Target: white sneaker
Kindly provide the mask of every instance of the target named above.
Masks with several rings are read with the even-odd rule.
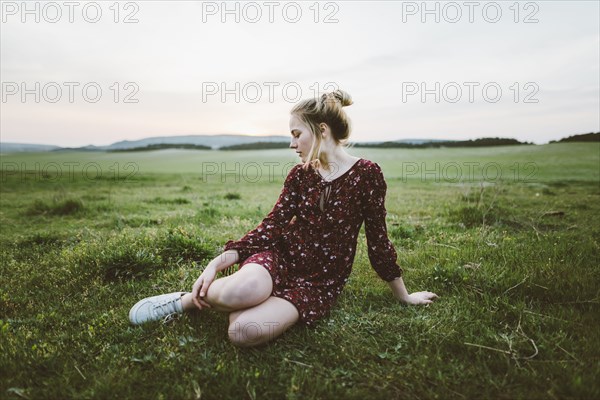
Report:
[[[173,293],[165,294],[146,298],[141,300],[132,307],[129,313],[129,319],[132,324],[139,325],[147,322],[159,320],[183,313],[183,308],[181,298],[187,292],[175,292]]]

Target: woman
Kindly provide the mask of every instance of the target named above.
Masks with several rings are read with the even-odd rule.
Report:
[[[290,119],[291,145],[303,162],[289,172],[278,200],[273,209],[260,225],[237,241],[228,241],[222,254],[210,262],[195,283],[191,293],[177,292],[141,300],[130,311],[130,321],[136,325],[189,310],[210,308],[229,313],[229,337],[234,344],[244,346],[262,344],[280,335],[297,322],[312,325],[327,314],[347,281],[354,259],[359,230],[364,220],[370,262],[380,277],[388,283],[395,298],[407,304],[429,304],[438,296],[426,291],[409,294],[403,282],[401,269],[396,263],[397,254],[387,235],[385,201],[386,185],[381,169],[376,163],[349,155],[344,149],[350,135],[350,122],[342,107],[353,104],[350,96],[345,91],[337,90],[318,99],[303,100],[292,109]],[[240,269],[232,275],[215,280],[217,273],[241,261]]]

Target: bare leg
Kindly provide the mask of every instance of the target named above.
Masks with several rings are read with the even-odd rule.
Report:
[[[269,273],[262,265],[250,263],[232,275],[215,280],[209,287],[205,300],[217,311],[230,312],[229,319],[230,324],[228,329],[229,337],[233,344],[244,347],[256,346],[267,342],[279,336],[297,322],[299,318],[298,312],[294,305],[288,301],[270,295],[273,287],[272,279]],[[191,293],[187,293],[181,299],[185,311],[197,309],[193,303]]]
[[[242,269],[229,276],[217,279],[210,285],[205,297],[205,301],[218,311],[227,312],[249,308],[261,303],[268,299],[272,291],[273,285],[272,279],[269,273],[263,266],[254,263],[250,263],[245,265]],[[189,311],[197,308],[192,301],[192,296],[190,292],[181,297],[184,310]]]
[[[232,343],[238,346],[245,347],[260,345],[276,338],[292,326],[298,321],[299,317],[298,311],[293,304],[286,300],[278,297],[270,296],[267,300],[255,306],[243,310],[239,310],[231,313],[229,318],[230,322],[228,333]]]

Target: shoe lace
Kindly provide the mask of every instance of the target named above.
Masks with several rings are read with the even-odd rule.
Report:
[[[179,319],[179,314],[170,314],[166,316],[165,316],[162,321],[163,324],[169,324],[174,321],[178,319]]]
[[[167,317],[174,314],[179,314],[175,303],[181,299],[179,298],[169,300],[156,304],[153,308],[153,312],[155,316],[160,318]]]

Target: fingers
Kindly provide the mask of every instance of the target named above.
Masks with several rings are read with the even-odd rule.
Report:
[[[205,308],[211,308],[213,307],[202,298],[199,298],[198,301],[204,309]]]
[[[200,287],[201,287],[203,283],[203,278],[201,281],[200,277],[193,286],[192,295],[192,300],[194,304],[197,308],[202,309],[202,305],[200,301],[199,302],[200,297],[199,295]]]
[[[199,309],[201,310],[202,308],[202,306],[200,302],[199,303],[199,299],[196,294],[193,294],[192,297],[193,304]]]
[[[203,282],[202,288],[200,289],[199,298],[200,303],[210,308],[211,306],[205,300],[206,295],[208,291],[209,287],[212,283],[212,281],[206,280]]]
[[[209,282],[205,280],[202,285],[202,286],[200,290],[199,297],[201,298],[205,297],[206,294],[209,286],[212,282]]]
[[[199,288],[198,282],[199,281],[195,282],[192,288],[192,295],[195,299],[198,296]]]
[[[424,291],[420,292],[414,293],[414,295],[417,295],[418,301],[418,302],[414,304],[420,304],[427,305],[432,304],[435,300],[439,298],[440,297],[436,294],[432,292],[427,291]]]
[[[212,281],[201,276],[195,283],[193,286],[192,295],[192,299],[193,303],[197,308],[201,310],[204,308],[211,308],[212,306],[206,302],[204,298]]]
[[[197,296],[195,297],[193,297],[192,300],[194,304],[197,308],[201,310],[204,308],[209,308],[213,307],[202,298]]]
[[[202,283],[200,290],[199,296],[200,298],[204,298],[205,297],[210,285],[211,285],[213,280],[211,279],[205,279]]]
[[[419,292],[419,294],[420,294],[427,299],[434,300],[440,297],[436,294],[432,292],[427,291]]]

